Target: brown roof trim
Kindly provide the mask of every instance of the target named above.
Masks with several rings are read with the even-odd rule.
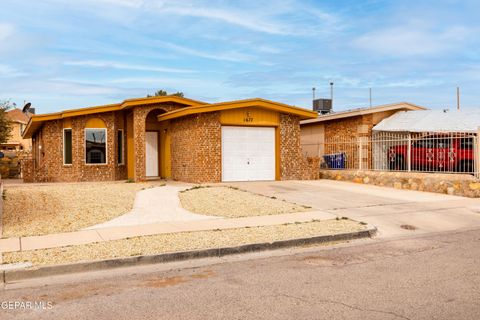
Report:
[[[396,103],[376,106],[367,108],[361,108],[343,111],[341,111],[323,115],[318,115],[316,119],[313,119],[301,121],[301,125],[306,124],[318,123],[333,120],[358,116],[369,114],[395,110],[426,110],[427,108],[425,107],[406,102],[399,102],[401,103]]]
[[[298,115],[302,119],[311,119],[316,117],[317,113],[313,111],[289,105],[277,102],[259,98],[252,98],[254,99],[237,100],[233,101],[223,102],[206,105],[193,106],[175,110],[162,114],[156,118],[160,121],[169,120],[189,115],[209,112],[250,107],[256,107],[276,111],[283,113]]]
[[[196,100],[170,95],[168,96],[162,96],[139,98],[129,99],[125,100],[121,103],[112,104],[89,107],[86,108],[72,109],[54,113],[33,115],[28,123],[23,135],[24,138],[31,138],[35,131],[46,121],[54,120],[77,116],[122,110],[141,105],[147,105],[161,103],[171,102],[186,105],[184,106],[205,105],[208,103]]]

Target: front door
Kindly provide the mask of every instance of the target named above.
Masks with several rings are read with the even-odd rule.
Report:
[[[159,165],[158,148],[158,132],[154,131],[147,131],[146,134],[146,177],[159,177],[159,168],[158,163]]]

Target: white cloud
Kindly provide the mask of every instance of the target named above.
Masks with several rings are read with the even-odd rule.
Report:
[[[457,48],[467,37],[469,33],[468,29],[462,26],[450,27],[446,30],[438,31],[419,26],[405,23],[405,25],[367,33],[354,40],[354,45],[364,50],[375,53],[396,56],[411,56],[437,54]]]
[[[110,5],[117,5],[125,7],[134,8],[138,8],[145,4],[145,1],[143,0],[94,0],[93,2],[99,3],[104,3]]]
[[[13,77],[17,77],[26,75],[26,74],[10,66],[2,64],[0,64],[0,77],[5,78]]]
[[[203,18],[214,19],[255,31],[258,31],[273,34],[287,35],[292,33],[292,30],[290,30],[281,24],[274,23],[266,20],[251,12],[236,10],[227,10],[216,8],[210,8],[194,6],[187,6],[185,5],[179,6],[175,4],[169,4],[163,3],[157,7],[160,12],[179,15]]]
[[[175,51],[181,53],[189,55],[208,59],[219,60],[234,62],[243,62],[250,61],[254,58],[249,55],[233,51],[227,52],[222,52],[210,53],[199,50],[162,41],[163,42],[159,42],[161,46]]]
[[[122,63],[109,61],[97,60],[82,60],[78,61],[67,61],[63,63],[64,65],[75,66],[91,67],[106,68],[120,69],[129,70],[148,71],[155,72],[180,73],[190,73],[194,72],[193,70],[173,68],[165,67],[161,67],[141,65]]]
[[[133,85],[139,87],[148,87],[160,85],[165,86],[173,86],[180,89],[177,90],[183,90],[186,88],[204,88],[207,90],[212,87],[217,87],[221,85],[222,79],[210,79],[201,77],[197,78],[176,78],[168,77],[170,78],[154,77],[124,77],[120,78],[114,78],[106,82],[115,85]]]
[[[4,41],[5,40],[12,35],[13,35],[15,29],[13,25],[5,23],[0,23],[0,41]]]

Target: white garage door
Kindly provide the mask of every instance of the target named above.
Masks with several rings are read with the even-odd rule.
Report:
[[[222,181],[243,181],[266,180],[275,180],[275,129],[267,127],[245,127],[223,126],[222,129]]]

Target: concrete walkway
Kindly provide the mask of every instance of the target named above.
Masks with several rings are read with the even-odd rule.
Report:
[[[165,222],[143,225],[118,226],[84,230],[73,232],[24,237],[15,237],[4,239],[0,239],[0,252],[9,252],[33,250],[85,244],[105,241],[116,240],[134,237],[171,233],[229,229],[236,228],[276,225],[287,223],[306,222],[314,220],[323,220],[334,219],[337,215],[318,211],[311,211],[309,212],[303,212],[279,215],[260,216],[239,218],[221,218],[191,221],[181,221]]]
[[[188,185],[168,185],[160,187],[152,188],[143,190],[137,193],[132,210],[128,213],[106,222],[86,228],[84,230],[124,226],[144,225],[163,222],[182,221],[187,221],[210,220],[218,218],[216,217],[195,214],[186,210],[182,207],[177,193],[186,189],[190,186]]]

